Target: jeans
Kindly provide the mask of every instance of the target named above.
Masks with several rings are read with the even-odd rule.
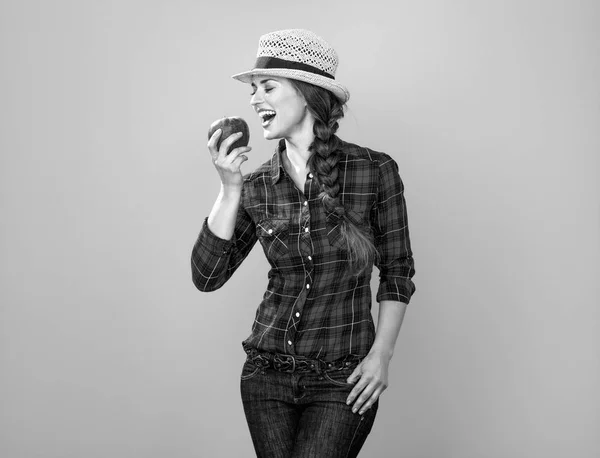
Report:
[[[378,407],[378,401],[362,415],[352,413],[352,406],[346,405],[346,399],[354,385],[346,382],[356,365],[339,369],[288,373],[255,366],[250,360],[245,361],[241,376],[241,393],[245,414],[256,453],[258,458],[343,458],[356,457],[363,445],[372,427]]]

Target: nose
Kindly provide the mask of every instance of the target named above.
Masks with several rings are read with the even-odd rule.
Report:
[[[250,101],[250,105],[254,107],[260,103],[262,102],[262,98],[259,95],[259,90],[257,89],[251,97]]]

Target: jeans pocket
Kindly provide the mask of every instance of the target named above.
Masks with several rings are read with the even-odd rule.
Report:
[[[353,370],[349,369],[342,369],[340,370],[336,370],[323,372],[323,376],[326,381],[337,386],[348,387],[346,388],[351,388],[355,385],[353,383],[349,383],[345,380],[352,374]]]
[[[241,379],[242,381],[246,381],[251,379],[255,377],[260,372],[260,368],[256,366],[251,362],[250,361],[246,360],[243,366],[241,375]]]

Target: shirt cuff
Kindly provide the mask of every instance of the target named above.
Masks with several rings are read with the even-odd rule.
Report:
[[[408,305],[415,290],[414,284],[411,279],[397,278],[393,278],[380,283],[376,298],[377,302],[380,302],[386,300],[402,302]]]
[[[208,225],[208,217],[205,217],[199,237],[199,241],[209,253],[218,256],[228,255],[234,245],[234,240],[226,240],[219,237],[211,231]]]

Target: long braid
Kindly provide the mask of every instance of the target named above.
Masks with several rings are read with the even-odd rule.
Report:
[[[345,209],[340,200],[339,195],[341,187],[339,183],[339,173],[338,164],[341,158],[339,150],[339,140],[335,133],[339,124],[335,120],[333,126],[324,123],[323,119],[316,119],[314,124],[313,131],[315,135],[315,139],[309,148],[309,150],[316,154],[311,155],[308,164],[309,168],[317,178],[321,191],[320,196],[327,211],[335,213],[341,217],[345,215]]]
[[[338,120],[344,116],[343,106],[332,93],[324,89],[303,82],[292,80],[297,89],[304,95],[309,109],[315,119],[313,130],[315,137],[308,150],[314,153],[309,157],[308,166],[315,177],[320,187],[320,194],[325,210],[336,214],[340,219],[341,234],[345,244],[351,271],[358,275],[369,265],[370,261],[378,255],[370,233],[367,229],[359,228],[346,217],[346,210],[339,196],[341,188],[339,181],[339,171],[338,164],[341,158],[339,138],[335,135],[339,127]]]

